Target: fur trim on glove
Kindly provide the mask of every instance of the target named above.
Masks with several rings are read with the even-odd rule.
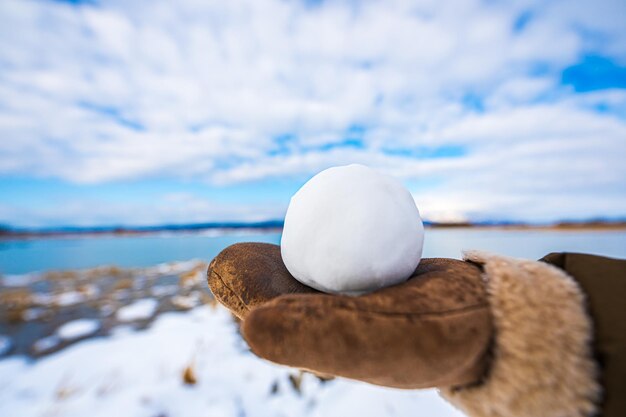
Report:
[[[575,281],[562,270],[541,262],[509,258],[475,251],[464,253],[465,260],[483,265],[486,284],[495,327],[495,339],[493,343],[493,359],[488,373],[480,384],[461,388],[441,388],[440,394],[471,417],[587,417],[595,414],[601,390],[598,380],[598,370],[591,351],[592,322],[585,310],[585,296]]]

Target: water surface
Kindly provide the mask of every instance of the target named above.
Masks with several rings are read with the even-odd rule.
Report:
[[[122,267],[145,267],[167,262],[194,259],[209,261],[225,247],[236,242],[254,241],[278,244],[280,240],[280,233],[208,235],[204,234],[182,234],[121,237],[63,238],[0,242],[0,274],[18,274],[55,269],[70,269],[87,268],[103,265],[116,265]],[[423,257],[446,257],[459,258],[463,250],[476,249],[485,250],[511,256],[537,259],[548,253],[565,251],[590,253],[621,258],[626,258],[626,231],[596,231],[492,230],[459,228],[455,229],[427,229]]]

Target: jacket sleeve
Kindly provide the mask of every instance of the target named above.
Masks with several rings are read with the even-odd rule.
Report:
[[[599,379],[603,389],[603,393],[600,403],[600,416],[605,417],[626,416],[626,260],[621,260],[585,254],[569,253],[552,253],[542,258],[542,261],[558,267],[574,278],[586,295],[586,307],[592,319],[593,325],[593,352],[600,369],[600,375]]]
[[[597,415],[601,410],[601,385],[598,372],[599,366],[593,351],[593,320],[587,309],[587,297],[581,285],[563,269],[543,262],[512,258],[474,251],[465,253],[465,260],[481,265],[494,326],[490,365],[481,382],[468,386],[440,388],[440,394],[471,417],[588,417]],[[604,414],[609,417],[625,414],[618,414]]]

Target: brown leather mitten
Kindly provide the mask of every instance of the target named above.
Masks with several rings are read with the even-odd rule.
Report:
[[[486,370],[488,352],[493,331],[492,320],[480,268],[471,263],[450,259],[423,259],[410,279],[404,283],[359,296],[346,296],[321,293],[295,280],[283,265],[279,246],[260,243],[239,243],[226,248],[211,263],[208,270],[209,285],[216,298],[242,320],[242,334],[254,353],[270,361],[319,373],[345,377],[383,386],[402,388],[449,387],[468,385],[479,381]]]

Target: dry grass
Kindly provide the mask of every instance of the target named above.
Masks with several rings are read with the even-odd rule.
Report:
[[[22,288],[18,289],[6,290],[0,293],[0,310],[3,314],[5,320],[10,323],[21,323],[24,319],[24,313],[33,303],[33,299],[31,291],[26,288]]]
[[[180,274],[178,283],[179,287],[184,288],[191,288],[203,281],[203,274],[200,272],[198,267],[191,270]]]
[[[45,274],[45,280],[56,281],[76,280],[79,276],[77,272],[75,271],[51,271]]]
[[[303,378],[304,372],[299,370],[298,374],[290,374],[289,376],[289,380],[291,384],[293,389],[299,394],[301,393],[301,386]]]
[[[184,370],[182,376],[183,383],[186,385],[195,385],[197,382],[197,378],[195,372],[193,368],[193,364],[189,364]]]
[[[115,314],[120,307],[140,298],[152,297],[159,300],[160,306],[156,314],[145,322],[151,322],[162,312],[188,310],[200,306],[207,305],[213,308],[217,306],[217,302],[208,290],[205,273],[207,267],[206,263],[199,261],[182,265],[172,264],[172,268],[135,268],[123,269],[113,266],[105,266],[82,270],[62,270],[33,275],[23,282],[0,288],[0,325],[10,326],[8,331],[11,336],[20,332],[23,326],[35,321],[38,322],[33,333],[25,336],[25,342],[18,353],[33,356],[41,356],[59,349],[41,352],[31,349],[34,343],[48,336],[58,327],[68,321],[79,318],[89,310],[89,314],[99,315],[105,334],[119,322]],[[183,371],[182,378],[185,384],[192,385],[196,383],[194,368],[190,365]],[[64,398],[71,394],[66,388],[59,388],[59,396]],[[47,284],[42,289],[33,285],[43,282]],[[168,277],[161,283],[156,279],[162,276]],[[107,388],[103,387],[101,394],[106,394]],[[162,286],[166,291],[155,291]]]
[[[115,283],[113,287],[114,290],[129,290],[133,288],[133,280],[129,278],[119,278]]]
[[[62,401],[67,399],[79,392],[79,388],[71,385],[68,380],[70,378],[64,377],[57,387],[55,391],[55,397],[58,401]]]

